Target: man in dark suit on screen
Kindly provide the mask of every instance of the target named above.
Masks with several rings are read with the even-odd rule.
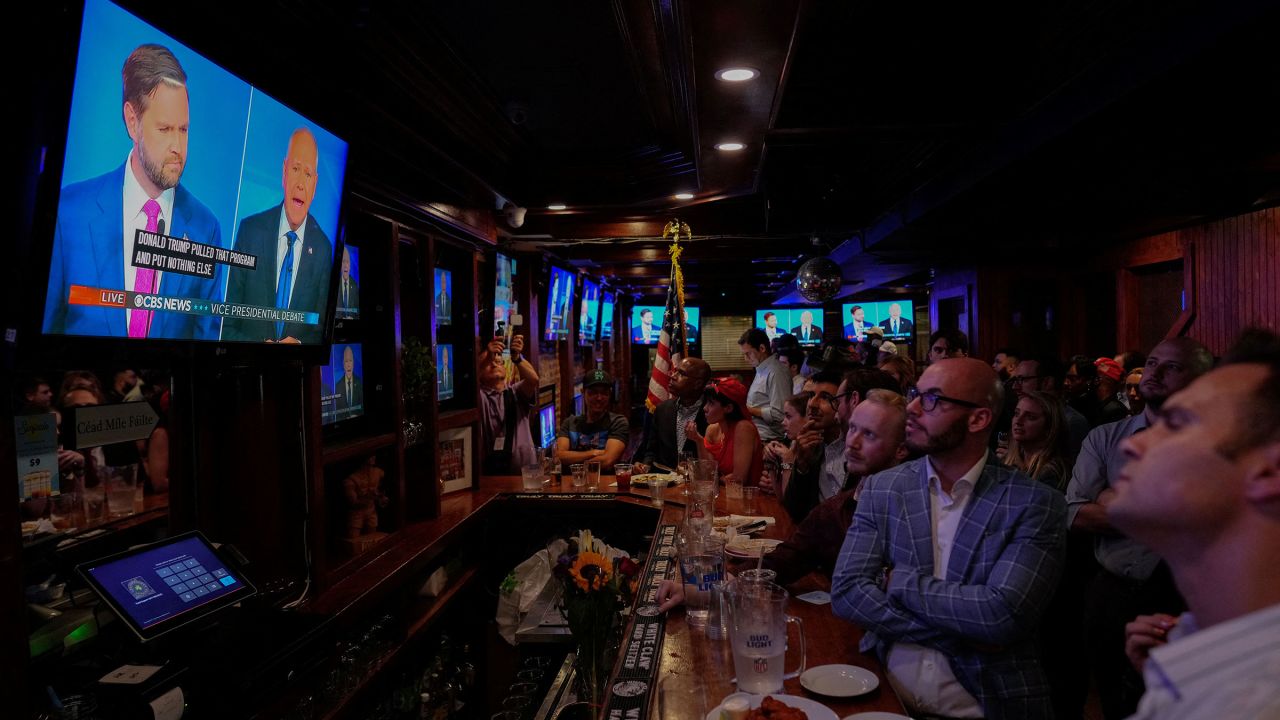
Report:
[[[362,408],[363,402],[362,378],[354,374],[354,353],[352,347],[346,346],[343,351],[342,375],[334,382],[333,393],[335,397],[335,409],[340,413],[350,410]]]
[[[309,211],[318,183],[318,147],[311,131],[301,128],[293,132],[283,164],[282,183],[284,198],[282,204],[245,218],[240,224],[233,249],[257,257],[257,267],[252,270],[236,267],[231,270],[227,292],[227,303],[277,308],[317,314],[324,319],[333,255],[331,242]],[[318,343],[322,336],[322,323],[313,324],[226,318],[223,325],[222,339],[255,342]]]
[[[344,246],[342,255],[338,302],[337,307],[350,315],[358,315],[359,307],[359,286],[357,280],[351,276],[351,261],[348,249]]]
[[[123,119],[133,145],[125,163],[106,174],[64,187],[58,209],[43,325],[44,333],[140,338],[213,339],[218,335],[216,317],[124,307],[70,303],[72,286],[218,301],[221,278],[209,279],[133,265],[133,250],[137,231],[157,233],[221,247],[220,225],[210,210],[179,183],[187,161],[189,106],[187,77],[177,58],[164,46],[145,43],[132,52],[123,65]]]
[[[896,303],[892,303],[888,308],[889,318],[880,322],[878,326],[884,329],[886,338],[909,337],[913,332],[913,325],[912,321],[906,318],[902,317],[902,310],[900,304]]]
[[[791,333],[797,337],[802,343],[809,342],[816,342],[821,340],[823,332],[821,326],[813,325],[813,312],[806,310],[801,313],[801,325],[792,328]]]

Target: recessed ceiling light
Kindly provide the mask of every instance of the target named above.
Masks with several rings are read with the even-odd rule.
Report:
[[[551,204],[547,206],[548,210],[558,211],[567,209],[567,205],[558,203],[556,204]]]
[[[691,193],[685,192],[674,194],[674,199],[679,200],[688,200],[693,199],[694,195]]]
[[[719,70],[715,73],[715,77],[721,81],[730,82],[741,82],[751,80],[759,76],[759,71],[753,68],[741,67],[731,67]]]
[[[745,149],[745,144],[738,142],[723,142],[715,145],[715,149],[723,151],[739,151]]]

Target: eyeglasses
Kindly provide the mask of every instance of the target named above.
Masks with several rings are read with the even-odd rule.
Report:
[[[1034,380],[1047,376],[1043,375],[1023,375],[1019,376],[1014,376],[1009,379],[1009,384],[1014,385],[1020,384],[1026,381]]]
[[[935,391],[921,391],[916,388],[912,388],[908,393],[908,402],[919,399],[921,403],[922,409],[926,412],[933,412],[937,407],[939,402],[945,402],[962,407],[973,408],[981,408],[981,404],[955,398],[945,396]]]

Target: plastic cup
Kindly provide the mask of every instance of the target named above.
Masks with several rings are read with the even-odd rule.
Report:
[[[744,486],[742,489],[742,503],[743,513],[749,515],[756,513],[757,511],[756,499],[758,490],[756,486]]]
[[[523,488],[526,492],[539,492],[542,488],[543,476],[543,467],[541,462],[524,465],[521,468]]]
[[[105,512],[106,487],[102,482],[93,487],[86,487],[82,492],[84,500],[86,525],[90,525],[102,522]]]
[[[658,507],[662,507],[664,503],[665,493],[667,489],[667,481],[660,478],[649,483],[650,491],[651,503]]]
[[[107,494],[107,511],[111,518],[125,517],[135,513],[136,497],[140,489],[140,484],[138,480],[137,465],[122,465],[120,466],[104,466],[101,473]]]
[[[620,463],[614,465],[615,476],[617,484],[617,488],[619,492],[628,492],[630,489],[633,466],[629,463]]]
[[[585,464],[578,463],[570,466],[573,488],[580,488],[586,486],[587,473]]]

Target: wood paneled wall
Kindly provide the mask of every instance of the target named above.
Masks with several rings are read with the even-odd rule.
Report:
[[[1189,229],[1179,232],[1192,246],[1195,296],[1194,315],[1187,334],[1203,342],[1217,355],[1224,353],[1240,330],[1252,325],[1280,328],[1280,238],[1280,208],[1268,208]]]

